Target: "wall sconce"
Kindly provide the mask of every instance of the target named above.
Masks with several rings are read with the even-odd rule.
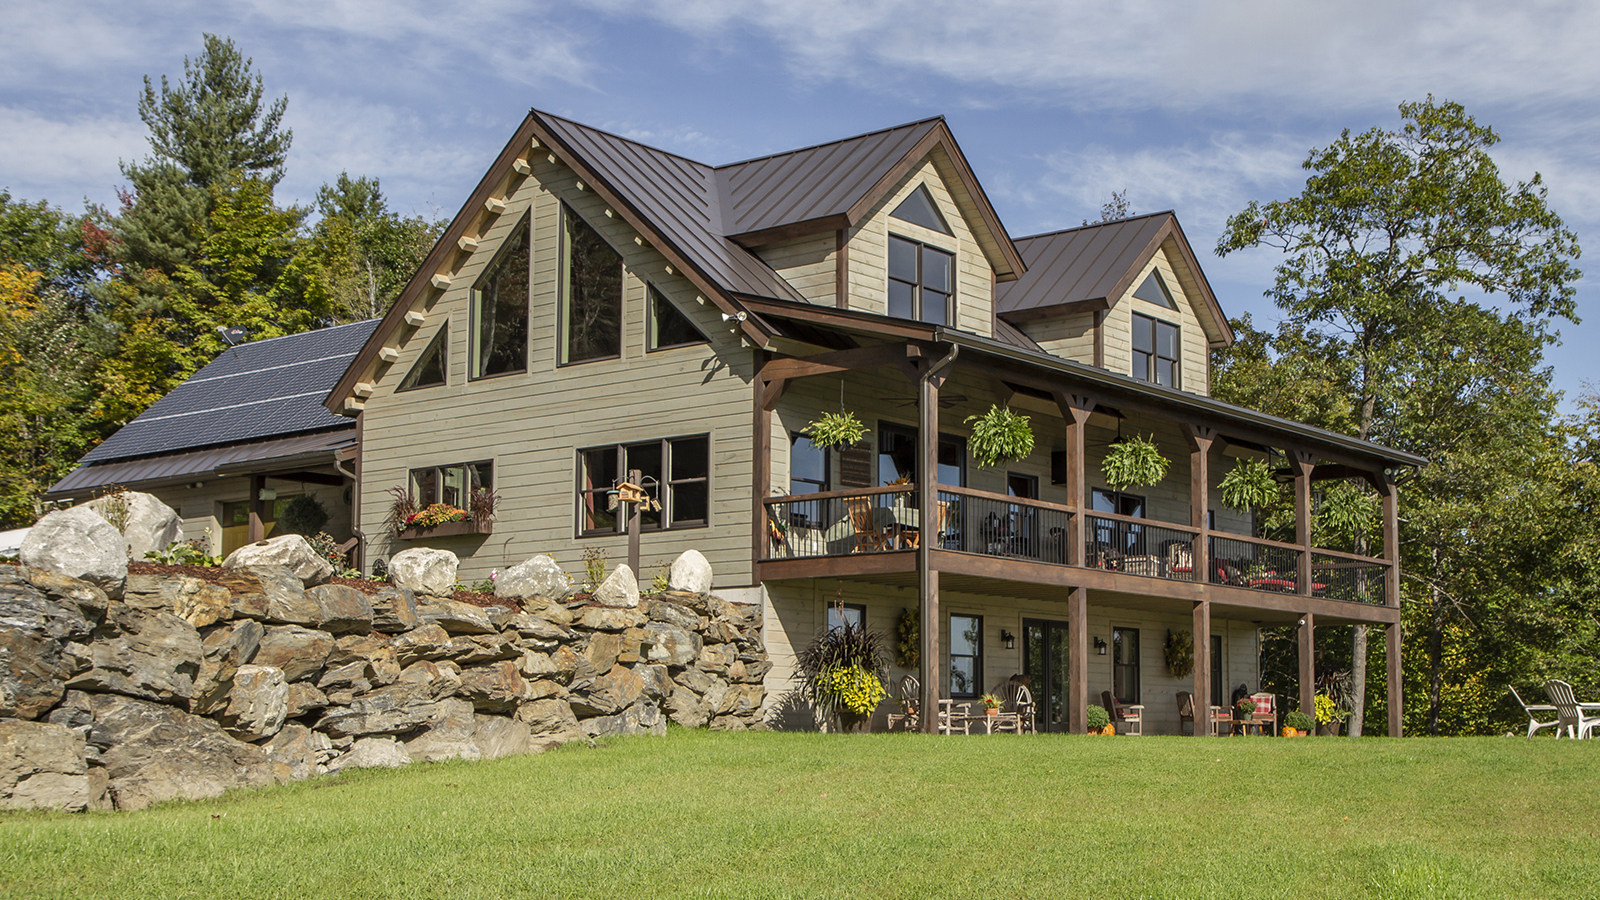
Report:
[[[1098,655],[1105,656],[1107,651],[1107,643],[1100,637],[1096,636],[1093,641],[1094,647]]]
[[[1006,650],[1011,650],[1015,649],[1015,636],[1007,630],[1002,629],[1000,636]]]

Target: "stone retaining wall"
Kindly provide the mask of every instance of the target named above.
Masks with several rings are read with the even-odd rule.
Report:
[[[708,593],[667,591],[622,608],[534,596],[509,606],[480,607],[390,586],[373,595],[342,584],[308,587],[287,567],[257,565],[224,570],[219,585],[180,575],[131,575],[111,589],[32,567],[0,566],[0,807],[137,809],[166,799],[216,796],[227,788],[287,781],[358,766],[396,766],[419,760],[497,758],[606,734],[664,733],[668,719],[689,727],[744,729],[760,723],[767,662],[759,607],[730,603]]]

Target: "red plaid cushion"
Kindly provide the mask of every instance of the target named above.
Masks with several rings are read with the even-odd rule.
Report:
[[[1251,694],[1251,699],[1255,701],[1256,705],[1254,712],[1254,716],[1271,716],[1274,712],[1275,695],[1265,693]]]

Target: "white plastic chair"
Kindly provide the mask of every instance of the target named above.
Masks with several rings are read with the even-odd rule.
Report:
[[[1572,687],[1564,681],[1552,679],[1546,682],[1545,689],[1550,699],[1555,706],[1558,715],[1556,735],[1559,739],[1563,730],[1575,739],[1586,739],[1592,737],[1593,728],[1600,724],[1600,717],[1586,717],[1575,697]]]
[[[1525,702],[1516,691],[1513,686],[1510,691],[1519,704],[1523,708],[1529,719],[1527,737],[1530,738],[1541,729],[1558,725],[1558,719],[1540,722],[1536,714],[1541,713],[1554,713],[1558,711],[1555,706],[1542,704],[1538,705],[1530,705]]]

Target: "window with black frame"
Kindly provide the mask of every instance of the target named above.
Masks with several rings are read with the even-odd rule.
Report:
[[[1131,375],[1135,378],[1175,388],[1179,386],[1178,352],[1179,344],[1179,333],[1178,326],[1140,314],[1132,314],[1132,356]]]
[[[659,350],[708,343],[708,339],[693,322],[654,286],[650,285],[647,290],[650,310],[649,350]]]
[[[561,270],[563,340],[561,350],[562,364],[617,357],[621,351],[621,333],[623,277],[622,258],[599,233],[568,207],[563,206],[564,231]]]
[[[1136,704],[1140,702],[1139,633],[1137,629],[1113,628],[1112,634],[1113,654],[1113,696],[1119,704]]]
[[[888,240],[888,315],[942,325],[950,324],[953,319],[954,254],[908,239],[891,235]]]
[[[472,378],[479,378],[526,371],[529,330],[529,280],[530,252],[528,219],[524,218],[511,233],[501,251],[475,286],[473,307]]]
[[[956,698],[977,697],[981,692],[982,660],[982,617],[951,614],[949,618],[950,634],[949,695]]]
[[[627,472],[638,469],[646,490],[659,499],[661,510],[641,510],[640,526],[643,531],[699,527],[707,525],[709,510],[709,436],[698,435],[678,438],[583,449],[579,450],[578,529],[580,535],[614,534],[626,531],[626,523],[611,504],[611,493]]]
[[[412,468],[409,474],[410,495],[419,509],[439,503],[470,511],[471,495],[476,490],[493,490],[493,464],[489,461]]]
[[[790,436],[790,486],[789,493],[793,495],[829,491],[830,459],[828,450],[816,446],[807,435],[793,431]]]
[[[917,433],[915,429],[880,421],[878,428],[878,476],[880,485],[915,483],[917,472]],[[937,475],[940,484],[962,486],[966,485],[966,439],[960,435],[939,434],[938,463]]]
[[[1095,546],[1091,548],[1091,565],[1101,565],[1115,568],[1116,561],[1126,556],[1141,555],[1141,545],[1144,539],[1144,528],[1137,524],[1102,518],[1095,519]],[[1102,488],[1096,488],[1091,491],[1091,507],[1094,512],[1109,513],[1136,518],[1145,518],[1146,497]]]
[[[865,604],[837,604],[829,603],[827,617],[827,630],[831,631],[843,627],[859,629],[864,627],[866,611]]]

